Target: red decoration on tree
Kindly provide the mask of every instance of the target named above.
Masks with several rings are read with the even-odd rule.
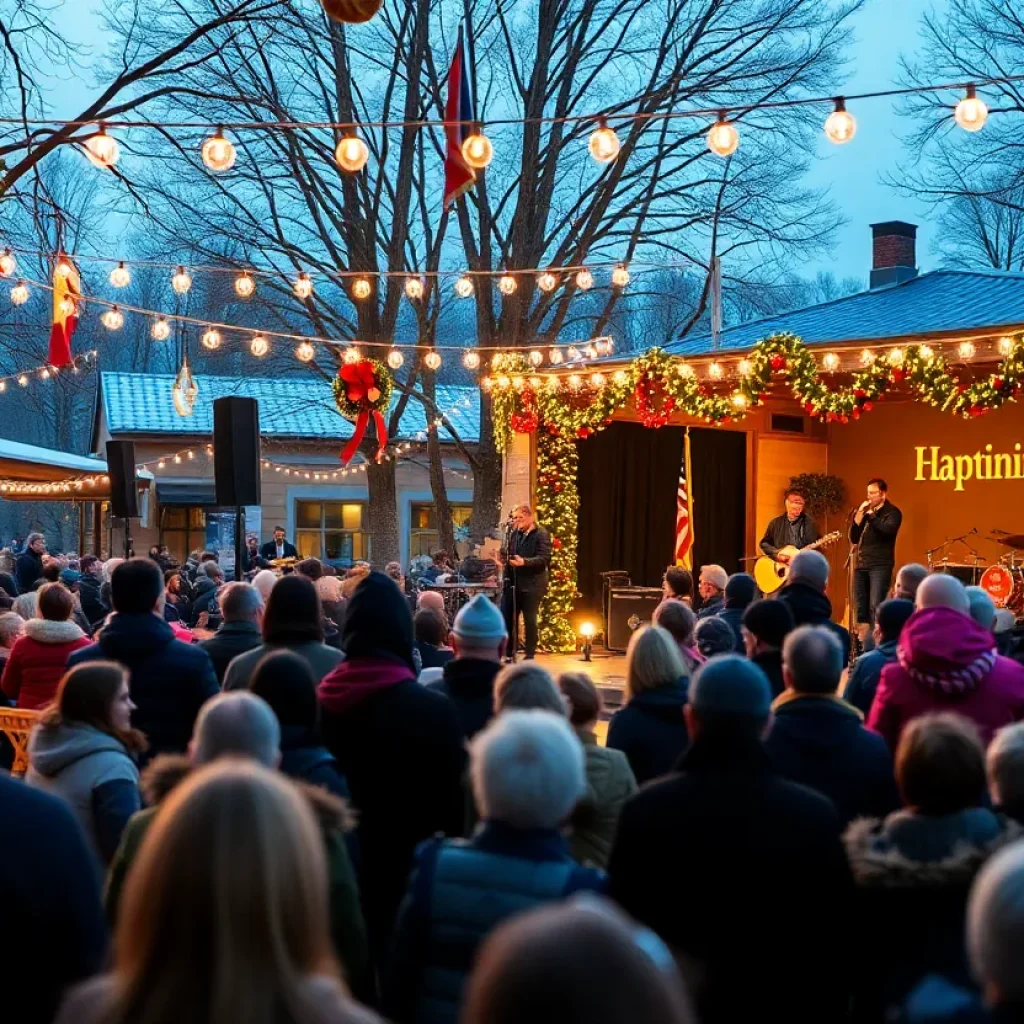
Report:
[[[377,458],[382,456],[388,441],[387,431],[382,412],[389,404],[393,386],[392,380],[386,367],[376,359],[362,359],[342,366],[333,384],[335,397],[340,413],[355,423],[354,434],[341,453],[341,459],[346,465],[351,461],[364,437],[371,415],[375,421],[378,445]]]
[[[873,409],[873,403],[870,401],[865,401],[862,407],[864,411],[869,412]]]
[[[663,427],[668,423],[676,404],[674,398],[667,393],[663,381],[645,373],[638,382],[634,390],[635,406],[644,426],[653,429]],[[660,409],[656,406],[660,402]]]
[[[538,429],[539,423],[539,418],[537,412],[533,409],[527,409],[523,411],[513,412],[510,417],[510,425],[514,432],[521,434],[532,434]]]
[[[561,549],[562,545],[562,542],[560,538],[554,537],[551,542],[552,546],[555,550]]]
[[[992,377],[992,386],[996,389],[1002,389],[1005,385],[1005,380],[1001,377]]]
[[[901,382],[906,377],[906,372],[900,368],[896,368],[891,371],[891,378],[893,382]]]
[[[784,356],[780,354],[776,354],[771,357],[770,362],[771,369],[777,372],[783,370],[786,366],[786,360]]]

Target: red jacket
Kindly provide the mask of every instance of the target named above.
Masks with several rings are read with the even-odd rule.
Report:
[[[22,709],[40,709],[53,701],[59,683],[64,674],[67,659],[74,651],[89,645],[90,641],[73,621],[55,621],[40,619],[31,619],[26,622],[24,635],[16,640],[6,661],[0,681],[0,689]]]
[[[883,736],[894,751],[907,722],[923,714],[933,712],[954,712],[974,722],[986,746],[1000,727],[1024,718],[1024,666],[996,653],[993,634],[967,616],[948,608],[929,608],[915,612],[904,627],[897,649],[897,659],[884,666],[866,726]]]

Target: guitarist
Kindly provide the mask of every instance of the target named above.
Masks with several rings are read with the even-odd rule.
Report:
[[[791,555],[784,553],[781,549],[792,546],[799,550],[819,540],[821,536],[819,529],[806,513],[805,508],[806,500],[804,495],[799,489],[789,488],[785,495],[785,513],[771,520],[760,543],[760,548],[768,558],[785,564],[790,561]]]

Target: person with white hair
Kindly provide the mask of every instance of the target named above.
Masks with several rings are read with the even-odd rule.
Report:
[[[464,989],[481,942],[505,919],[535,906],[561,900],[578,891],[603,889],[604,873],[577,865],[561,831],[586,789],[583,749],[566,718],[541,710],[515,710],[500,714],[471,744],[470,778],[482,826],[470,840],[433,840],[421,847],[396,928],[390,971],[385,974],[384,1013],[399,1024],[409,1021],[457,1021]]]
[[[715,616],[725,608],[725,591],[728,580],[728,573],[722,566],[715,564],[701,566],[698,582],[698,592],[702,601],[696,618],[701,619]]]
[[[832,620],[833,608],[827,593],[830,571],[828,560],[819,550],[802,550],[792,557],[786,582],[778,593],[777,599],[788,606],[792,614],[795,626],[809,625],[824,626],[832,631],[841,644],[843,666],[849,664],[851,649],[850,633],[842,626]]]
[[[1024,825],[1024,723],[1017,723],[998,730],[986,752],[986,772],[989,794],[993,804],[1004,815]]]
[[[916,610],[902,630],[896,659],[883,667],[866,726],[880,734],[894,751],[904,728],[913,719],[930,712],[953,711],[977,725],[985,746],[1000,727],[1024,719],[1024,666],[999,654],[993,632],[972,619],[970,597],[962,583],[952,575],[936,573],[922,581],[915,597]]]
[[[264,601],[259,591],[249,583],[233,582],[222,588],[217,596],[222,623],[213,637],[201,642],[200,647],[208,653],[214,666],[218,681],[222,684],[228,667],[233,658],[260,646],[262,642],[261,628],[264,608]]]

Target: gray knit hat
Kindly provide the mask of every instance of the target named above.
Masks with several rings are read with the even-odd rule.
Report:
[[[504,619],[498,608],[489,598],[482,594],[478,594],[462,607],[456,616],[452,631],[460,640],[469,645],[497,642],[507,636]]]
[[[698,715],[742,715],[757,719],[767,719],[771,706],[771,691],[767,678],[761,668],[739,655],[720,655],[709,660],[699,671],[692,682],[689,693],[689,701]]]

